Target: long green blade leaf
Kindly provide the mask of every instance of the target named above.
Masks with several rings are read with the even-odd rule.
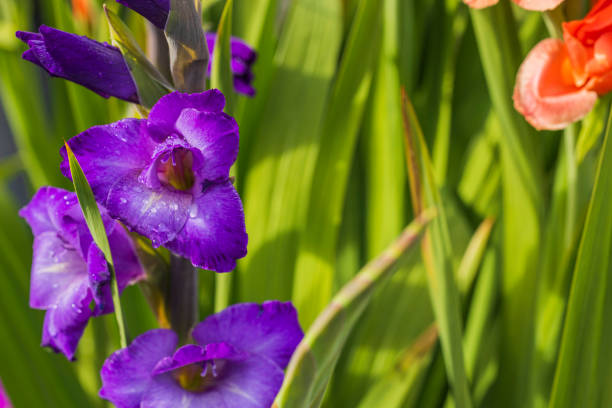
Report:
[[[76,194],[85,219],[90,232],[96,244],[103,253],[108,265],[110,271],[111,289],[115,314],[119,332],[120,342],[122,348],[127,347],[127,340],[123,314],[119,297],[119,292],[115,273],[115,269],[106,231],[102,220],[98,206],[95,200],[90,186],[76,158],[67,143],[65,145],[69,161],[70,169]]]
[[[414,249],[425,227],[434,216],[433,211],[426,211],[408,226],[400,236],[384,253],[364,267],[360,273],[341,289],[328,306],[319,316],[308,331],[291,359],[283,385],[277,396],[274,408],[305,408],[318,407],[342,349],[356,322],[369,302],[373,291],[393,271],[404,254],[408,251]]]
[[[612,246],[612,213],[609,206],[609,198],[612,193],[612,143],[609,139],[612,121],[609,117],[596,180],[580,245],[573,278],[559,358],[549,408],[599,406],[596,402],[609,385],[608,378],[597,376],[597,370],[604,365],[609,365],[609,361],[602,361],[600,357],[603,349],[610,346],[601,342],[612,329],[609,318],[611,305],[606,301],[612,294],[608,276],[610,272],[610,257]]]

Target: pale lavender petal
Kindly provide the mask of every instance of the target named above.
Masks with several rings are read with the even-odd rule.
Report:
[[[92,299],[86,279],[80,279],[73,282],[63,288],[64,290],[59,302],[48,309],[46,313],[43,329],[42,346],[46,346],[51,347],[54,351],[63,353],[70,360],[74,359],[74,355],[76,348],[91,315],[89,304]]]
[[[237,258],[245,257],[248,237],[245,228],[244,215],[240,198],[231,183],[228,181],[222,184],[214,184],[206,188],[201,196],[196,198],[188,213],[188,218],[183,228],[173,241],[166,243],[167,248],[190,259],[195,266],[220,272],[226,272],[235,268]]]
[[[126,348],[116,351],[106,360],[101,370],[102,386],[100,393],[101,397],[110,401],[118,408],[137,408],[142,407],[141,402],[151,380],[151,373],[158,361],[165,357],[173,354],[178,342],[178,337],[173,331],[164,329],[155,329],[147,332],[139,336]]]
[[[174,133],[176,133],[175,124],[183,109],[193,108],[199,111],[208,112],[222,112],[225,105],[225,97],[219,90],[213,89],[201,93],[189,94],[177,92],[173,92],[164,96],[154,105],[149,114],[148,119],[148,129],[151,137],[158,141],[162,140]]]
[[[296,311],[291,302],[268,301],[261,305],[254,303],[244,303],[231,306],[217,314],[210,316],[194,328],[192,335],[196,342],[201,345],[210,343],[227,342],[239,350],[258,355],[269,359],[282,368],[287,365],[295,349],[303,337],[303,333],[299,325]]]
[[[225,113],[200,112],[194,109],[184,109],[176,123],[176,128],[189,144],[200,150],[203,156],[203,165],[201,169],[200,176],[209,181],[228,179],[230,168],[237,158],[239,147],[239,132],[238,125],[234,119]]]
[[[150,239],[156,248],[175,238],[184,226],[189,216],[189,209],[192,202],[192,194],[180,191],[171,191],[167,188],[151,189],[138,181],[138,173],[132,173],[117,181],[108,195],[107,208],[110,214],[121,221],[129,228]]]
[[[136,170],[140,171],[147,166],[155,145],[142,130],[146,121],[137,119],[125,119],[111,124],[93,127],[69,140],[68,144],[78,160],[91,186],[97,201],[105,205],[110,190],[118,181]],[[70,171],[65,148],[63,146],[60,152],[64,160],[61,165],[62,173],[70,179]]]
[[[48,309],[60,304],[68,288],[79,287],[87,282],[87,266],[79,252],[69,245],[54,232],[48,231],[35,236],[34,240],[30,287],[30,307],[40,309]]]

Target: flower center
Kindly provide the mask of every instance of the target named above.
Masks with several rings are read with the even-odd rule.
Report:
[[[223,360],[215,360],[192,364],[180,368],[174,371],[173,375],[183,389],[193,392],[202,392],[214,385],[220,371],[225,363]]]
[[[194,186],[195,178],[193,171],[193,155],[191,151],[183,148],[176,148],[161,160],[157,168],[157,176],[162,184],[171,186],[178,190],[185,191],[190,189]]]

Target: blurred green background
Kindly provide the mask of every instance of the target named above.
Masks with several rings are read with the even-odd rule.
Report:
[[[607,141],[608,101],[603,99],[584,121],[561,132],[535,132],[514,110],[511,97],[516,70],[531,46],[548,36],[544,14],[520,10],[506,0],[487,10],[473,11],[457,0],[234,0],[232,34],[244,39],[258,50],[254,99],[228,94],[241,132],[240,154],[234,173],[245,210],[250,252],[232,275],[220,277],[203,270],[200,275],[200,315],[209,315],[227,294],[230,303],[274,299],[294,301],[305,331],[334,296],[370,260],[379,256],[423,207],[437,209],[421,247],[411,248],[397,271],[374,280],[371,298],[346,304],[340,326],[327,325],[313,347],[318,393],[287,379],[279,406],[370,407],[612,407],[612,319],[612,282],[608,282],[612,236],[612,214],[608,200],[612,191],[612,147]],[[90,127],[136,114],[127,103],[99,96],[68,81],[49,78],[42,70],[19,58],[26,47],[13,36],[16,30],[35,31],[40,23],[110,42],[100,0],[85,1],[92,8],[88,20],[74,16],[68,0],[0,0],[0,101],[4,112],[0,124],[0,377],[16,407],[105,407],[97,397],[100,364],[117,346],[112,315],[92,321],[81,341],[75,364],[39,348],[43,313],[27,307],[32,234],[16,212],[42,184],[71,188],[59,171],[61,142]],[[131,287],[122,298],[130,338],[157,325],[137,287]],[[146,49],[144,18],[109,0],[107,5],[122,17]],[[226,1],[204,0],[203,22],[207,30],[215,30]],[[588,1],[567,0],[562,9],[569,16],[580,16]],[[330,379],[323,374],[335,367]]]

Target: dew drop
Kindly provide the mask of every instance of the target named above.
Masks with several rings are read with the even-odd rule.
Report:
[[[120,197],[120,203],[122,204],[126,204],[127,202],[127,200],[126,199],[122,197],[121,199]]]
[[[191,219],[197,217],[198,213],[198,208],[196,204],[192,204],[190,207],[189,215]]]

